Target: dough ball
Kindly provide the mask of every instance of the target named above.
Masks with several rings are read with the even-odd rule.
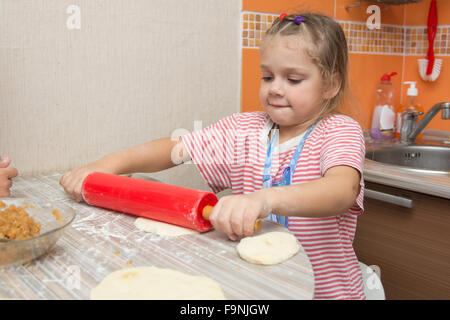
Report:
[[[163,269],[155,267],[137,267],[123,269],[113,272],[108,275],[95,287],[91,290],[90,297],[93,300],[224,300],[225,297],[219,285],[212,279],[202,276],[196,276],[188,275],[172,269]]]
[[[136,227],[140,230],[157,234],[163,236],[175,237],[178,236],[190,234],[198,234],[198,232],[194,230],[162,222],[154,220],[143,218],[137,218],[134,223]]]
[[[300,247],[295,236],[290,233],[284,232],[270,232],[261,235],[243,238],[237,246],[237,251],[241,258],[251,263],[266,265],[271,265],[280,263],[287,260],[299,251]]]

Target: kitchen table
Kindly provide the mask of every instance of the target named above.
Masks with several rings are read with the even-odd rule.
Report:
[[[302,249],[292,258],[281,264],[270,266],[255,265],[240,259],[235,248],[237,243],[228,240],[224,234],[216,231],[170,238],[137,230],[133,223],[136,217],[75,202],[67,195],[59,184],[61,173],[51,173],[14,178],[12,197],[24,197],[32,200],[43,199],[50,202],[62,202],[75,210],[76,217],[53,248],[46,254],[39,258],[21,265],[0,266],[0,298],[29,299],[89,299],[90,291],[108,274],[118,269],[142,266],[151,266],[174,269],[188,274],[205,276],[214,279],[221,287],[227,299],[257,300],[268,299],[312,299],[314,290],[314,278],[310,262]],[[261,232],[281,231],[285,228],[265,220]]]

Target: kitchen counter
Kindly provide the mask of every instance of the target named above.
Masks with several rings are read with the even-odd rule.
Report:
[[[19,266],[0,266],[0,298],[29,299],[89,299],[90,290],[95,286],[108,274],[119,269],[140,266],[151,266],[174,269],[185,273],[210,277],[219,283],[227,299],[257,300],[274,299],[312,299],[314,291],[314,279],[311,264],[303,250],[284,263],[272,266],[264,266],[248,263],[239,258],[235,248],[237,243],[228,240],[225,235],[216,231],[173,238],[162,237],[135,229],[134,222],[136,217],[90,206],[84,203],[78,203],[70,199],[59,184],[61,173],[54,173],[15,178],[12,190],[12,197],[47,200],[51,202],[62,202],[75,210],[77,216],[49,253],[35,260]],[[265,220],[261,232],[281,231],[285,228]]]
[[[365,158],[364,175],[364,179],[368,181],[417,192],[450,199],[450,173],[434,173],[429,170],[413,170],[399,166],[381,163],[366,159]],[[442,132],[436,133],[432,130],[425,130],[423,139],[430,144],[435,144],[439,145],[444,141],[448,141],[448,135],[442,135]],[[368,136],[368,132],[365,132],[366,145],[370,145],[375,142]],[[377,141],[377,144],[382,144],[391,145],[392,141],[385,141],[381,142]]]
[[[440,197],[450,199],[450,174],[439,174],[416,172],[391,165],[384,164],[369,160],[366,159],[364,169],[364,179],[367,181],[409,190]]]

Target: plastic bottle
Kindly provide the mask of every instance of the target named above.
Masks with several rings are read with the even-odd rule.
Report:
[[[398,74],[394,72],[390,74],[385,74],[381,77],[381,81],[376,88],[376,98],[375,96],[376,104],[374,110],[372,119],[371,134],[372,138],[377,139],[391,139],[395,138],[395,133],[396,115],[394,105],[395,88],[391,82],[391,77]]]
[[[397,111],[396,132],[396,137],[399,138],[401,129],[401,115],[403,111],[408,110],[415,111],[424,112],[423,106],[419,103],[417,98],[418,94],[418,90],[416,87],[416,81],[405,81],[404,84],[409,84],[410,86],[407,91],[407,95],[406,104],[400,105]],[[417,137],[417,139],[422,139],[422,134],[421,132]],[[418,118],[418,122],[420,122],[423,116],[421,114]]]

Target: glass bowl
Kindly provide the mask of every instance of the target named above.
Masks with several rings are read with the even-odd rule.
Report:
[[[41,256],[49,251],[54,245],[63,233],[65,228],[75,219],[75,211],[70,207],[61,203],[57,203],[45,201],[33,200],[25,198],[0,198],[0,199],[8,208],[12,203],[17,207],[22,207],[29,206],[24,209],[35,221],[41,224],[40,234],[32,238],[21,240],[12,240],[5,242],[0,242],[0,267],[22,264],[30,261]],[[58,215],[51,212],[56,209],[58,210]],[[6,207],[0,209],[4,210]]]

